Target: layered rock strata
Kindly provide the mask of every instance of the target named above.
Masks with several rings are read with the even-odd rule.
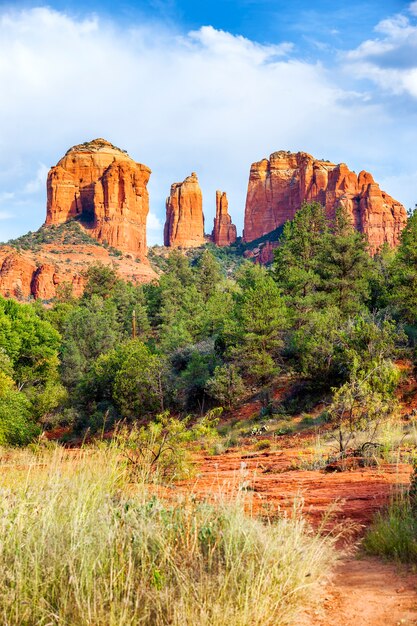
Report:
[[[392,247],[396,246],[399,242],[401,232],[406,223],[407,215],[404,206],[382,190],[369,173],[362,171],[358,175],[343,164],[334,164],[327,161],[314,159],[311,155],[302,152],[294,153],[280,151],[271,154],[270,158],[252,164],[250,172],[246,203],[243,235],[244,241],[249,242],[267,234],[291,219],[304,202],[317,201],[323,205],[328,216],[332,217],[338,205],[345,207],[352,218],[353,226],[367,236],[371,253],[375,253],[385,242]]]
[[[122,251],[133,254],[142,261],[146,256],[146,222],[149,209],[149,200],[147,186],[151,171],[147,166],[137,163],[124,151],[117,148],[104,139],[98,139],[72,147],[49,173],[47,181],[47,210],[46,225],[61,224],[76,218],[92,237]]]
[[[216,191],[216,216],[214,219],[214,227],[212,233],[212,241],[219,246],[225,246],[232,245],[237,240],[237,233],[236,226],[232,223],[232,219],[228,212],[228,202],[226,192]]]
[[[193,173],[182,182],[172,184],[170,194],[166,201],[166,220],[164,230],[164,245],[170,247],[197,247],[205,243],[204,230],[204,221],[202,197],[202,193],[199,184],[197,175]]]

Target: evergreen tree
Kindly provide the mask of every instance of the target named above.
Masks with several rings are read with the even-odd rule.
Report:
[[[319,290],[326,295],[326,304],[334,305],[345,315],[350,315],[360,311],[370,294],[371,262],[367,249],[366,241],[363,235],[353,228],[352,222],[344,207],[339,207],[336,212],[333,228],[324,233],[320,247],[318,258],[319,262],[317,270],[320,277]]]
[[[309,204],[304,203],[293,219],[285,224],[279,247],[274,251],[273,275],[291,307],[298,311],[307,311],[317,307],[318,293],[321,284],[320,265],[322,261],[323,242],[328,233],[328,224],[326,220],[324,209],[319,203],[314,202]]]
[[[392,282],[393,286],[390,301],[397,312],[408,324],[415,325],[417,322],[417,212],[415,211],[409,218],[406,227],[402,232],[400,245],[395,259],[392,264]]]
[[[287,326],[287,310],[278,287],[274,280],[262,266],[249,264],[242,267],[238,280],[241,291],[236,294],[236,302],[234,315],[225,331],[226,343],[230,344],[229,353],[241,370],[262,384],[267,382],[280,370],[278,365],[283,345],[283,337],[284,331]]]

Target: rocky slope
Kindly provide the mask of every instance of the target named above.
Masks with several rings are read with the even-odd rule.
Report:
[[[97,139],[72,147],[49,173],[47,183],[47,208],[46,225],[61,224],[76,217],[91,236],[101,242],[105,242],[123,252],[130,253],[141,259],[146,258],[146,221],[149,210],[149,200],[147,186],[151,171],[147,166],[137,163],[124,151],[117,148],[104,139]]]
[[[7,245],[0,246],[0,295],[25,299],[31,297],[48,300],[54,297],[59,286],[65,283],[72,287],[74,295],[79,295],[83,292],[85,270],[91,265],[100,262],[114,267],[121,277],[136,282],[149,282],[156,276],[146,257],[146,223],[149,207],[147,184],[151,172],[147,166],[137,163],[124,151],[117,148],[102,138],[72,147],[49,173],[47,181],[47,211],[45,225],[38,231],[24,236]]]
[[[317,160],[306,152],[293,153],[280,151],[271,154],[270,158],[252,164],[250,172],[245,211],[243,240],[249,242],[271,232],[293,217],[303,202],[318,201],[324,206],[328,215],[332,216],[338,204],[344,206],[350,214],[355,227],[366,234],[372,254],[385,242],[394,247],[399,243],[400,234],[406,222],[406,211],[404,207],[381,189],[370,174],[364,171],[357,174],[349,169],[345,164],[334,164],[327,161]]]
[[[204,232],[204,220],[202,200],[202,193],[199,184],[197,175],[194,172],[182,182],[172,184],[170,194],[166,201],[166,220],[164,230],[164,245],[170,247],[196,247],[205,243]]]
[[[212,241],[219,246],[226,246],[234,244],[237,238],[237,232],[236,227],[232,222],[231,217],[228,212],[228,202],[226,192],[216,191],[216,216],[214,219],[214,227],[212,233]]]
[[[71,286],[74,296],[81,296],[84,286],[84,272],[90,266],[97,263],[112,266],[123,279],[138,283],[151,282],[157,275],[147,262],[139,262],[130,254],[124,254],[113,248],[107,248],[88,236],[77,222],[70,222],[59,226],[45,226],[35,233],[31,233],[0,247],[0,295],[20,299],[34,298],[48,301],[55,296],[59,287],[65,284]]]

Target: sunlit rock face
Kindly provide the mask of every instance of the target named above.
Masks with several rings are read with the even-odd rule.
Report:
[[[216,191],[216,216],[214,219],[214,227],[212,233],[212,241],[219,246],[227,246],[235,243],[237,236],[236,226],[232,223],[232,219],[228,212],[228,201],[226,192]]]
[[[136,162],[124,151],[117,148],[104,139],[98,139],[72,147],[49,173],[47,181],[47,208],[46,225],[61,224],[71,219],[77,218],[90,235],[99,241],[125,252],[131,253],[140,259],[144,259],[147,251],[146,240],[146,223],[149,210],[149,199],[147,187],[151,171],[147,166]]]
[[[385,243],[393,247],[399,243],[400,235],[406,223],[407,215],[404,206],[379,188],[372,175],[364,171],[357,174],[349,169],[345,164],[334,164],[327,161],[314,159],[311,155],[302,152],[294,153],[281,151],[271,154],[270,158],[252,164],[250,172],[246,203],[243,239],[248,243],[272,231],[294,217],[295,213],[301,206],[303,202],[317,201],[323,205],[329,218],[333,216],[338,206],[344,206],[352,218],[353,226],[367,236],[370,252],[374,253]]]
[[[205,243],[204,230],[204,222],[202,194],[199,184],[197,175],[193,173],[182,182],[172,184],[169,196],[166,201],[166,219],[164,231],[164,242],[165,246],[174,247],[197,247]]]

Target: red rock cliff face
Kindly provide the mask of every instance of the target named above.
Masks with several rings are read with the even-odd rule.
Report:
[[[348,169],[345,164],[336,165],[326,161],[316,160],[307,153],[292,153],[280,151],[272,154],[269,160],[265,159],[251,165],[246,204],[243,238],[247,243],[272,231],[293,217],[304,201],[318,201],[325,207],[327,214],[331,217],[338,205],[344,206],[351,215],[354,226],[367,236],[372,254],[385,242],[393,247],[399,243],[400,234],[405,225],[407,217],[405,207],[381,190],[370,174],[363,171],[358,175]]]
[[[235,243],[237,236],[236,226],[232,222],[231,218],[228,212],[228,202],[226,192],[216,191],[216,216],[214,219],[214,227],[212,233],[212,241],[219,246],[227,246]]]
[[[170,195],[167,199],[166,204],[166,219],[164,231],[164,245],[171,247],[194,247],[202,245],[205,241],[204,234],[204,220],[202,204],[202,193],[198,181],[197,175],[194,172],[181,183],[174,183],[171,187]]]
[[[144,165],[135,162],[124,152],[103,139],[98,139],[72,147],[49,173],[47,183],[47,210],[46,225],[60,224],[77,217],[91,236],[124,252],[128,252],[143,260],[146,255],[146,222],[149,209],[149,200],[147,186],[151,171]]]

